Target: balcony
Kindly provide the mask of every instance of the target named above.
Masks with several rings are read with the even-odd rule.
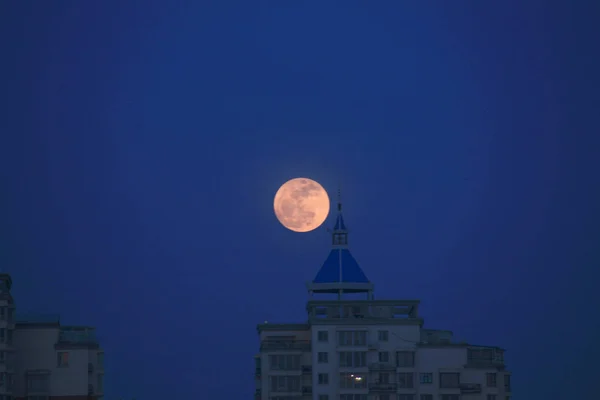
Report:
[[[259,368],[255,368],[255,379],[260,379],[261,377],[261,369]]]
[[[302,389],[302,393],[303,395],[308,394],[312,394],[312,386],[303,386]]]
[[[394,363],[388,362],[389,363],[385,363],[379,362],[381,363],[372,363],[369,365],[369,369],[373,371],[395,371],[396,367]]]
[[[283,341],[275,340],[263,340],[260,346],[260,350],[264,352],[275,351],[288,351],[292,350],[299,351],[310,351],[311,347],[310,341],[306,340],[281,340]]]
[[[90,396],[94,394],[94,386],[92,384],[88,384],[88,396]]]
[[[417,325],[421,324],[422,320],[418,315],[418,309],[419,301],[411,300],[402,301],[372,300],[346,300],[342,301],[326,300],[310,300],[307,305],[307,309],[310,321],[334,320],[347,319],[353,320],[357,319],[366,320],[387,320],[392,319],[397,320],[402,319],[404,324]]]
[[[501,349],[493,347],[475,347],[467,349],[467,368],[499,369],[501,370],[505,368],[504,359],[504,351]]]
[[[312,374],[312,366],[307,365],[303,365],[301,368],[303,376],[304,375],[308,375]]]
[[[391,383],[371,383],[373,384],[369,384],[369,390],[375,392],[395,392],[397,389],[397,384]]]
[[[459,387],[462,394],[476,394],[481,393],[482,389],[482,385],[480,384],[466,383],[461,383]]]
[[[94,371],[94,364],[90,362],[89,364],[88,362],[88,374],[92,374]]]
[[[255,400],[261,400],[262,396],[262,392],[261,389],[256,389],[255,392],[254,396]]]
[[[467,368],[482,369],[498,369],[502,370],[506,368],[503,360],[485,359],[468,359],[466,366]]]

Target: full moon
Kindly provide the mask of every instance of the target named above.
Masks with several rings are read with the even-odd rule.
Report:
[[[330,201],[327,193],[323,187],[315,181],[307,178],[296,178],[288,181],[281,186],[277,192],[274,199],[274,211],[277,218],[284,227],[296,232],[309,232],[319,227],[325,220],[329,214],[330,206]]]

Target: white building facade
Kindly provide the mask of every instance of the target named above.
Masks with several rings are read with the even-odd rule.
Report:
[[[0,342],[2,338],[2,329],[7,329],[4,343],[0,344],[0,351],[6,351],[5,362],[0,364],[0,370],[4,375],[3,384],[0,388],[0,400],[99,400],[103,399],[104,373],[104,353],[99,344],[93,327],[60,325],[59,316],[37,315],[28,315],[14,316],[14,304],[10,295],[10,286],[12,282],[8,274],[0,274],[0,285],[6,289],[4,293],[6,298],[10,297],[12,307],[6,306],[7,323],[0,322]],[[0,317],[4,314],[0,309]],[[7,389],[2,393],[2,388]],[[0,360],[4,357],[0,354]]]
[[[374,288],[348,250],[347,231],[338,203],[338,215],[332,236],[332,251],[313,281],[307,284],[310,299],[307,304],[308,322],[300,324],[276,324],[266,323],[258,325],[260,352],[255,358],[256,400],[509,400],[511,395],[510,374],[504,363],[504,350],[494,346],[480,346],[462,342],[454,343],[451,331],[424,329],[424,321],[418,313],[419,300],[374,300]],[[327,296],[335,298],[318,300],[315,296]]]

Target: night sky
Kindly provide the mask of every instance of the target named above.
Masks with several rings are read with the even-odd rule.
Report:
[[[376,298],[419,298],[426,327],[453,330],[458,340],[505,347],[516,400],[578,399],[597,391],[600,325],[597,281],[600,256],[600,89],[596,5],[585,1],[276,1],[53,1],[1,1],[0,15],[0,268],[13,275],[13,292],[19,312],[61,313],[63,323],[96,325],[106,354],[106,399],[248,399],[254,393],[254,355],[258,350],[256,323],[305,321],[306,281],[312,279],[329,252],[330,239],[324,226],[310,233],[294,233],[282,227],[273,214],[272,197],[284,181],[301,175],[321,182],[334,200],[341,185],[351,250],[376,288]]]

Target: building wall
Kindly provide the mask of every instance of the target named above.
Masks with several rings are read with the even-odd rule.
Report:
[[[320,395],[328,394],[332,399],[338,397],[340,393],[340,376],[339,351],[367,351],[366,368],[353,370],[358,374],[364,374],[370,381],[369,365],[378,363],[379,351],[388,351],[390,355],[390,362],[395,363],[395,352],[401,349],[413,350],[420,339],[420,329],[418,325],[379,324],[373,325],[364,324],[350,325],[331,325],[327,324],[321,325],[313,324],[312,329],[313,395],[314,400]],[[337,331],[362,331],[367,330],[367,347],[338,346]],[[328,363],[324,364],[318,362],[318,352],[328,352]],[[326,385],[319,384],[318,375],[324,373],[328,374],[330,382]],[[318,338],[320,330],[328,332],[328,342],[319,342]],[[388,341],[379,341],[378,331],[388,331]],[[369,389],[361,390],[344,390],[344,393],[367,393]]]
[[[88,370],[88,363],[92,360],[90,356],[98,351],[92,351],[87,348],[74,348],[55,350],[59,335],[59,326],[50,327],[30,327],[20,328],[15,331],[15,346],[18,350],[15,369],[16,375],[14,397],[26,397],[26,370],[46,370],[50,371],[49,382],[49,395],[53,398],[68,396],[81,396],[88,399],[88,383],[95,383],[93,374],[91,380]],[[67,367],[58,367],[58,352],[69,352],[69,362]]]
[[[2,354],[3,359],[0,363],[0,373],[5,381],[4,385],[0,386],[0,396],[8,396],[12,394],[13,388],[10,383],[14,381],[14,360],[15,356],[14,347],[14,322],[13,318],[14,308],[10,296],[2,296],[0,299],[0,310],[1,314],[0,321],[0,328],[1,332],[0,343],[0,351]]]
[[[436,400],[443,394],[457,394],[472,400],[487,400],[487,394],[496,394],[499,400],[503,400],[508,393],[504,391],[504,375],[508,373],[493,367],[485,368],[466,368],[468,346],[446,343],[452,332],[444,333],[444,343],[432,344],[434,338],[430,337],[429,345],[424,346],[417,345],[422,339],[422,333],[419,325],[403,325],[395,320],[393,324],[362,324],[350,325],[314,324],[307,330],[297,332],[285,331],[278,332],[270,331],[260,333],[261,340],[269,340],[293,337],[297,340],[305,340],[310,336],[311,352],[303,354],[303,362],[312,363],[312,395],[304,395],[303,399],[310,398],[317,400],[320,395],[328,395],[330,399],[336,399],[343,393],[369,393],[369,389],[340,389],[340,372],[346,371],[339,368],[339,351],[367,351],[366,367],[350,370],[358,376],[365,376],[369,384],[376,383],[380,373],[369,367],[379,363],[379,352],[389,352],[389,363],[395,367],[391,370],[387,369],[392,384],[398,383],[398,374],[404,372],[412,373],[414,378],[414,388],[397,388],[397,392],[389,392],[394,400],[397,393],[413,394],[415,400],[422,394],[432,394]],[[285,351],[261,352],[262,368],[260,386],[262,388],[261,399],[270,399],[274,394],[270,393],[269,376],[285,373],[280,371],[272,371],[269,367],[269,354],[289,354]],[[367,346],[339,346],[338,341],[338,331],[362,331],[367,330]],[[456,372],[460,374],[460,384],[479,388],[474,392],[468,393],[459,388],[440,388],[440,374],[444,372]],[[396,355],[397,351],[414,351],[414,367],[396,367]],[[486,373],[496,373],[497,387],[487,387]],[[319,363],[318,352],[328,352],[328,363]],[[421,373],[429,373],[432,377],[432,383],[421,382],[420,377]],[[328,374],[329,379],[328,384],[319,384],[319,374]],[[379,331],[388,331],[388,341],[379,341]],[[328,338],[327,342],[319,341],[319,332],[327,332]],[[374,392],[371,392],[370,396],[375,399]]]
[[[307,387],[311,385],[310,376],[303,375],[301,369],[296,371],[287,371],[273,370],[270,365],[269,359],[271,355],[285,355],[292,354],[301,356],[301,366],[310,366],[311,362],[311,356],[310,343],[311,339],[310,330],[296,330],[284,329],[280,330],[270,329],[259,331],[259,336],[262,344],[272,341],[282,340],[283,341],[289,340],[301,343],[305,343],[308,347],[302,350],[296,349],[292,350],[280,349],[261,349],[260,360],[261,368],[259,382],[256,389],[260,389],[261,393],[259,398],[266,400],[270,398],[276,394],[270,393],[270,377],[278,375],[301,375],[302,387]]]

